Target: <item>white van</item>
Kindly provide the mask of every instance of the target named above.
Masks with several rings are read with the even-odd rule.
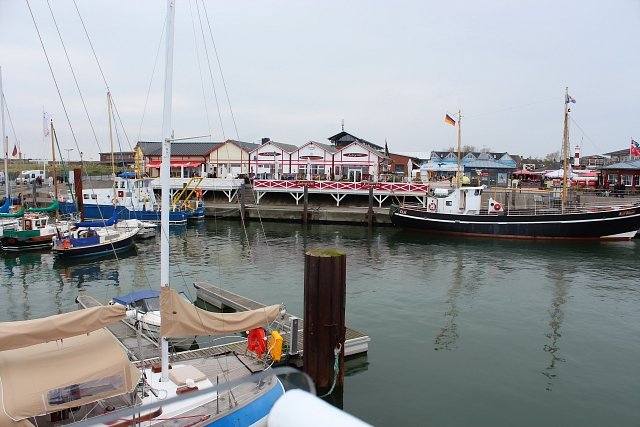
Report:
[[[36,181],[38,177],[44,180],[44,170],[25,170],[27,171],[22,171],[20,175],[16,179],[16,184],[31,184]]]

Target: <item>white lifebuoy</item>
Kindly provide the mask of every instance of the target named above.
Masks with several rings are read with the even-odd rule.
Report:
[[[437,210],[437,206],[435,202],[430,202],[428,206],[428,210],[431,212],[435,212]]]

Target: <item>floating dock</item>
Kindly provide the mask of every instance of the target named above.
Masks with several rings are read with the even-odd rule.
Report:
[[[108,329],[114,337],[118,339],[126,350],[134,363],[159,363],[160,351],[157,341],[151,337],[139,331],[130,323],[124,320],[108,326]],[[264,305],[252,300],[203,282],[193,283],[197,290],[197,297],[207,303],[219,308],[231,308],[237,311],[244,311],[264,307]],[[276,322],[282,332],[283,340],[288,345],[284,362],[298,366],[302,366],[303,343],[303,332],[304,324],[303,319],[286,314],[284,319]],[[247,343],[246,338],[231,343],[216,345],[198,349],[172,353],[169,360],[175,364],[187,355],[191,358],[196,354],[203,357],[212,357],[232,352],[236,353],[239,357],[246,353]],[[346,327],[345,357],[367,354],[370,337],[354,329]],[[82,294],[77,297],[77,303],[82,307],[87,308],[103,305],[96,299],[86,294]]]
[[[214,306],[220,309],[230,308],[236,311],[244,311],[262,308],[266,306],[265,305],[234,293],[204,282],[196,282],[194,285],[197,291],[197,297],[205,302]],[[287,313],[282,321],[276,321],[280,327],[284,332],[283,339],[288,345],[289,358],[300,358],[300,366],[304,347],[303,338],[304,323],[303,319],[293,316]],[[368,344],[371,340],[370,337],[359,331],[346,326],[345,343],[345,357],[360,355],[368,353]]]

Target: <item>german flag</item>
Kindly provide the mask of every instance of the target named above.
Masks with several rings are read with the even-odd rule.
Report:
[[[456,121],[450,116],[447,113],[445,116],[445,123],[449,124],[453,126],[455,126],[456,125]]]

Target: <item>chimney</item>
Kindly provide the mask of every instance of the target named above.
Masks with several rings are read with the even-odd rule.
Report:
[[[264,137],[263,139],[262,137],[261,144],[263,145],[270,141],[270,138],[268,137]]]

